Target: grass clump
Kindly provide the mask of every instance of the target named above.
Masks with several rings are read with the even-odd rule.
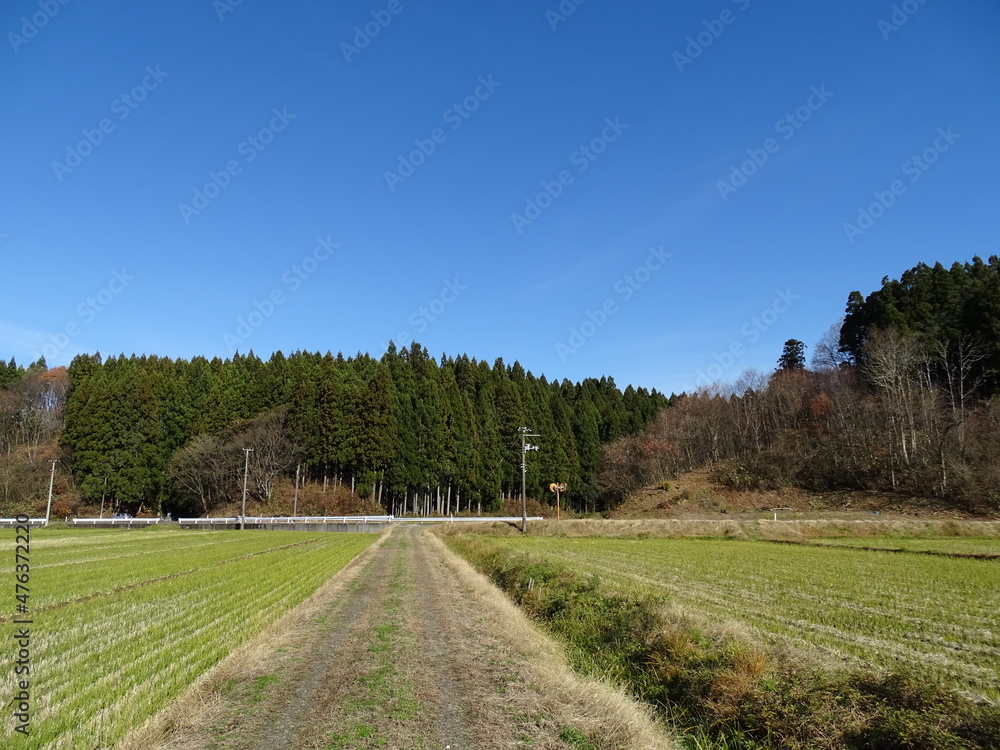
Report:
[[[260,676],[254,679],[252,683],[251,698],[251,702],[259,703],[267,696],[268,688],[280,681],[279,675],[269,674]]]
[[[581,750],[596,750],[595,745],[580,731],[572,727],[563,727],[559,733],[559,739],[566,743],[571,747]]]

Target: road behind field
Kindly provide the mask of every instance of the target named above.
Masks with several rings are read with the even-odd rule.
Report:
[[[271,631],[256,646],[220,666],[214,679],[177,703],[159,723],[170,732],[157,746],[163,750],[284,750],[288,748],[397,748],[401,750],[532,748],[671,748],[675,746],[641,709],[607,687],[573,675],[559,648],[537,631],[508,600],[424,528],[398,528],[289,618],[279,632]],[[149,736],[138,741],[150,748]]]

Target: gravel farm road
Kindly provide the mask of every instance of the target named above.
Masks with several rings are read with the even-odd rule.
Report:
[[[677,746],[645,711],[605,685],[573,675],[561,650],[538,631],[504,596],[425,528],[403,527],[390,532],[254,645],[231,656],[205,685],[193,690],[158,718],[156,742],[147,734],[121,746],[170,750],[256,750],[372,748],[407,750],[486,750],[505,748],[612,748],[636,750]]]

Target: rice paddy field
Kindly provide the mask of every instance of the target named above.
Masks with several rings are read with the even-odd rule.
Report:
[[[1000,557],[1000,539],[994,538],[959,537],[933,538],[919,538],[873,537],[860,539],[825,539],[814,543],[821,545],[906,551],[911,552],[930,552],[954,555],[991,556]]]
[[[835,546],[776,544],[767,542],[668,538],[641,539],[508,537],[491,539],[489,543],[563,562],[579,572],[596,574],[609,589],[652,596],[718,623],[740,623],[766,642],[788,642],[827,661],[857,666],[872,665],[889,668],[901,665],[928,672],[972,697],[1000,699],[1000,560],[892,553],[859,549],[882,541],[890,548],[973,554],[997,550],[997,539],[842,540]]]
[[[31,688],[31,733],[27,739],[16,734],[18,748],[108,747],[174,699],[200,675],[310,595],[374,541],[377,535],[291,532],[64,530],[32,529],[30,550]],[[0,533],[0,555],[8,556],[13,570],[16,540],[13,530]],[[0,693],[6,705],[15,692],[13,669],[0,673]],[[14,723],[8,719],[0,727],[0,746],[14,747]],[[3,643],[13,644],[13,616],[3,617]],[[15,610],[12,582],[6,614]]]

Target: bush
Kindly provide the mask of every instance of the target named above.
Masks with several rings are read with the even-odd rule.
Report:
[[[712,480],[727,489],[738,491],[751,491],[755,490],[774,491],[790,484],[794,475],[795,467],[791,465],[789,457],[782,455],[759,454],[753,456],[721,462],[715,465],[711,471]]]

